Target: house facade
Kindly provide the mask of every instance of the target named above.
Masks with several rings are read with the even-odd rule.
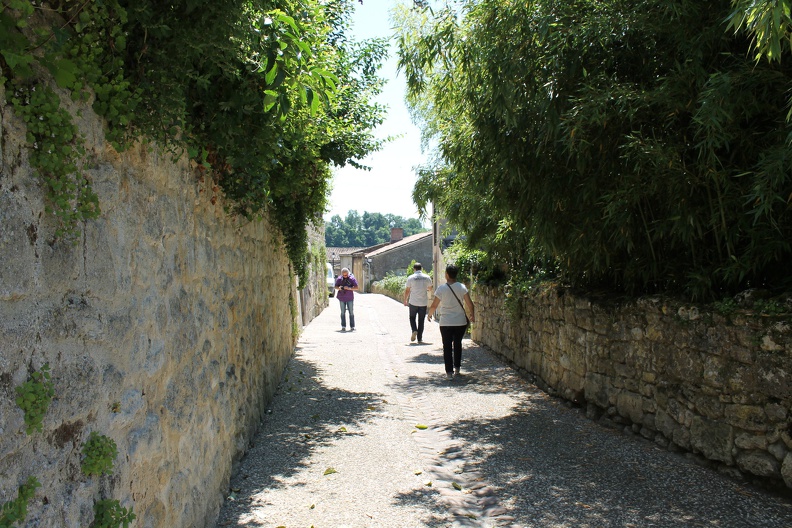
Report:
[[[431,231],[417,234],[407,237],[403,237],[403,230],[395,228],[392,231],[391,243],[375,250],[370,250],[365,253],[365,262],[369,268],[369,281],[376,281],[382,279],[390,272],[400,275],[405,274],[409,265],[414,260],[421,263],[426,273],[433,269],[433,235]]]
[[[405,274],[407,268],[413,260],[420,262],[427,273],[434,268],[433,261],[433,235],[431,231],[404,237],[402,228],[391,228],[391,241],[386,243],[364,248],[345,248],[331,247],[327,248],[327,259],[333,266],[334,274],[338,276],[343,268],[348,268],[358,281],[361,293],[371,292],[370,287],[372,282],[382,279],[390,272],[397,274]]]

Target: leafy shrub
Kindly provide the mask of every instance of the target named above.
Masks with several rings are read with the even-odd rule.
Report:
[[[136,518],[131,508],[128,510],[120,505],[119,500],[102,500],[94,503],[94,508],[95,516],[90,528],[118,528],[122,526],[128,528],[129,524]]]
[[[377,282],[382,288],[398,297],[403,294],[406,287],[407,276],[401,275],[396,275],[391,272],[389,272],[385,277]]]
[[[27,515],[27,507],[29,502],[33,497],[37,488],[42,486],[35,477],[30,476],[26,484],[20,485],[16,500],[5,502],[0,510],[0,528],[9,528],[15,523],[20,523],[20,525]]]
[[[94,431],[89,436],[82,449],[83,460],[81,465],[83,474],[87,476],[109,474],[112,472],[113,462],[118,453],[116,443],[110,438],[104,435],[101,435]]]
[[[40,371],[35,371],[30,375],[30,379],[21,385],[15,388],[17,394],[16,403],[25,413],[26,434],[30,434],[35,430],[42,431],[42,424],[44,416],[54,395],[54,388],[50,378],[49,365],[46,364],[42,366]]]

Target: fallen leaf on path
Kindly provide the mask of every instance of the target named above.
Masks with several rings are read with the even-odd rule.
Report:
[[[417,424],[416,423],[415,428],[422,430],[424,430],[428,428],[428,426],[423,424]]]
[[[334,468],[330,467],[325,470],[324,475],[329,475],[337,472]]]
[[[347,429],[343,426],[338,429],[338,432],[345,432],[343,433],[347,432]]]
[[[416,475],[421,475],[422,473],[422,471],[420,470],[415,470],[414,473]]]
[[[315,508],[315,504],[311,504],[310,509],[314,509]]]
[[[426,483],[425,481],[425,486],[430,487],[432,486],[432,481],[427,481]]]
[[[461,491],[462,490],[462,486],[456,482],[452,482],[452,486],[456,489]]]

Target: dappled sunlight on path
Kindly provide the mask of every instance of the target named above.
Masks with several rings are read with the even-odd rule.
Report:
[[[340,333],[337,300],[307,327],[252,448],[237,469],[217,526],[278,527],[444,527],[448,526],[591,527],[668,527],[690,526],[787,528],[792,525],[792,507],[788,500],[770,496],[710,471],[644,440],[592,423],[579,411],[547,396],[492,354],[466,339],[461,375],[452,380],[445,379],[438,325],[427,322],[426,345],[411,344],[406,308],[389,298],[371,294],[355,296],[356,332]]]

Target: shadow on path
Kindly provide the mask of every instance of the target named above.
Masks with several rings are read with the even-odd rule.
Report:
[[[473,527],[508,526],[526,528],[667,528],[690,527],[725,528],[792,528],[792,501],[768,494],[694,463],[688,456],[672,453],[644,439],[591,421],[580,411],[546,395],[491,352],[465,339],[461,376],[449,381],[442,376],[443,361],[438,329],[433,326],[426,338],[436,344],[420,346],[401,341],[406,333],[403,306],[372,295],[356,297],[357,332],[343,337],[335,334],[336,312],[321,315],[307,343],[291,360],[254,444],[232,478],[230,496],[223,508],[218,526],[339,528],[345,526],[372,528]],[[339,475],[322,476],[328,461],[344,466]],[[425,431],[415,428],[417,423],[430,424]]]

